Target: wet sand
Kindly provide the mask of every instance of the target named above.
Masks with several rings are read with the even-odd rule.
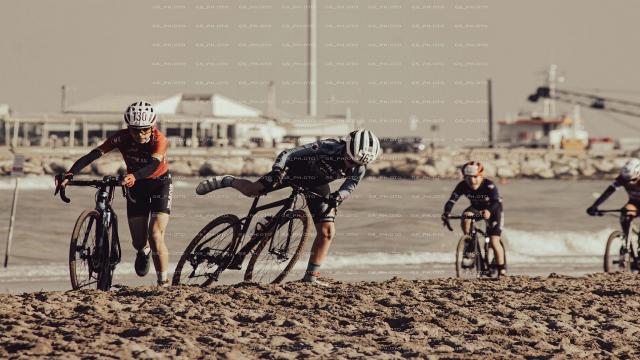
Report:
[[[367,357],[386,358],[428,357],[461,358],[513,357],[518,358],[565,356],[636,358],[640,355],[640,321],[637,314],[640,309],[640,281],[637,276],[626,274],[598,274],[575,278],[552,274],[548,277],[515,276],[498,280],[466,281],[453,279],[407,280],[395,278],[384,282],[333,282],[327,288],[292,282],[282,285],[265,285],[243,284],[202,289],[182,286],[161,289],[152,287],[121,287],[109,292],[88,291],[35,293],[18,295],[0,295],[0,357],[34,356],[143,358],[170,357],[243,359],[249,357],[278,358],[312,357],[345,358]]]

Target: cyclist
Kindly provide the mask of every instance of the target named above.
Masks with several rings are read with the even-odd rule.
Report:
[[[463,214],[468,215],[481,214],[487,224],[486,232],[490,239],[491,245],[497,258],[498,269],[501,275],[506,275],[506,270],[504,254],[504,250],[500,241],[503,224],[503,217],[502,200],[499,195],[497,187],[491,180],[484,178],[484,168],[481,163],[473,161],[469,161],[462,166],[461,170],[464,180],[457,184],[445,206],[442,216],[443,221],[447,219],[453,207],[458,199],[464,195],[470,200],[471,206],[464,210]],[[463,267],[469,268],[474,266],[473,244],[466,244],[462,262]],[[463,219],[461,226],[464,234],[468,235],[470,231],[470,219]]]
[[[232,187],[247,196],[256,196],[272,189],[285,179],[318,194],[329,197],[323,198],[308,196],[307,201],[317,232],[313,245],[303,281],[323,285],[318,279],[321,265],[325,259],[335,234],[335,220],[338,205],[349,197],[365,174],[367,165],[376,160],[381,151],[379,139],[369,130],[360,129],[350,132],[345,140],[326,139],[281,152],[272,167],[272,171],[254,182],[229,175],[216,176],[202,181],[196,189],[196,194],[203,195],[219,188]],[[339,178],[346,178],[338,190],[334,192],[330,191],[329,183]]]
[[[127,200],[127,215],[133,246],[137,251],[135,262],[135,270],[138,276],[144,276],[149,272],[150,257],[152,257],[157,275],[158,286],[168,286],[168,251],[164,241],[165,231],[168,223],[172,199],[173,186],[166,156],[168,142],[164,135],[155,127],[157,116],[151,103],[144,101],[139,101],[130,105],[123,115],[128,128],[118,131],[99,146],[76,161],[66,173],[57,175],[60,185],[64,187],[72,177],[98,158],[116,148],[120,151],[127,167],[127,172],[121,183],[130,189],[130,194],[134,201]]]
[[[592,216],[598,215],[598,207],[603,203],[616,191],[618,187],[624,187],[629,197],[626,205],[624,206],[625,212],[620,218],[621,227],[625,236],[627,235],[632,221],[637,215],[637,211],[640,206],[640,159],[634,158],[628,161],[621,169],[620,173],[615,179],[592,205],[587,209],[587,213]]]

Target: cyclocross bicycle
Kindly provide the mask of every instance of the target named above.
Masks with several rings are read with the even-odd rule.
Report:
[[[293,188],[291,194],[285,199],[258,206],[259,200],[265,193],[255,198],[247,216],[240,218],[232,214],[222,215],[210,222],[198,233],[187,247],[177,265],[172,281],[173,285],[188,284],[207,286],[219,280],[221,274],[225,269],[241,270],[246,256],[250,257],[244,276],[245,281],[281,283],[296,263],[307,240],[312,222],[304,208],[304,196],[329,198],[294,184],[284,184],[274,188],[270,192],[287,187]],[[253,217],[260,211],[281,207],[275,215],[266,217],[255,225],[254,232],[248,241],[243,245]],[[336,205],[332,203],[327,212]]]
[[[455,266],[456,268],[456,276],[460,278],[477,278],[486,277],[495,278],[499,277],[499,272],[497,266],[497,259],[490,244],[490,239],[486,232],[476,227],[475,222],[483,219],[481,214],[468,215],[464,214],[459,216],[449,216],[444,223],[450,231],[454,231],[448,220],[451,219],[466,219],[471,220],[469,235],[463,235],[458,242],[456,250]],[[473,264],[463,264],[465,253],[468,259],[470,254]],[[501,239],[500,241],[504,252],[505,264],[506,266],[506,250]],[[482,240],[483,244],[479,244]]]
[[[69,253],[69,267],[72,289],[93,288],[106,291],[110,289],[114,271],[121,258],[121,249],[118,234],[118,226],[117,215],[111,205],[116,187],[121,186],[124,196],[135,202],[129,195],[128,189],[120,184],[122,177],[106,176],[101,180],[70,180],[66,186],[88,186],[97,188],[95,199],[96,208],[84,210],[77,219],[71,237]],[[60,199],[69,204],[70,200],[65,193],[65,188],[56,185],[56,194],[60,192]]]
[[[633,226],[630,226],[628,235],[619,230],[615,230],[609,235],[606,246],[604,257],[604,271],[609,273],[612,272],[638,272],[638,245],[640,245],[640,236],[638,232],[633,230]],[[602,216],[608,213],[619,213],[621,218],[628,216],[625,208],[622,209],[598,210],[595,215]],[[636,236],[636,243],[631,238],[634,233]]]

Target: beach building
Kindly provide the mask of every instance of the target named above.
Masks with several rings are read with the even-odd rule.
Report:
[[[94,146],[109,135],[125,126],[122,114],[127,105],[141,99],[151,102],[159,115],[158,127],[167,135],[173,146],[184,147],[214,146],[218,147],[231,146],[260,146],[270,147],[283,140],[285,129],[277,124],[277,120],[263,116],[260,111],[218,94],[180,94],[160,96],[138,95],[104,95],[68,107],[63,105],[63,112],[52,114],[20,114],[3,117],[4,143],[15,147],[36,145],[56,147],[61,146]]]
[[[266,113],[218,94],[179,93],[171,95],[104,95],[66,107],[63,95],[62,111],[58,113],[20,114],[10,114],[7,106],[0,108],[5,110],[5,116],[0,112],[1,129],[0,142],[16,147],[33,146],[56,147],[75,146],[94,147],[107,137],[125,126],[122,114],[127,105],[141,99],[151,102],[159,115],[158,125],[174,147],[237,147],[260,148],[287,147],[326,137],[344,136],[353,126],[348,115],[320,117],[299,116],[271,107]]]
[[[562,149],[583,149],[587,147],[589,143],[588,133],[581,127],[579,122],[569,116],[552,118],[542,117],[521,118],[514,120],[499,121],[498,142],[506,144],[512,147],[532,147]]]

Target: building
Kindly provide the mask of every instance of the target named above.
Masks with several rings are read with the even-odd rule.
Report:
[[[512,121],[499,121],[498,142],[513,147],[530,147],[580,149],[584,149],[589,145],[588,134],[580,125],[578,121],[574,121],[571,117],[566,116],[559,118],[552,118],[534,117],[514,120]]]
[[[15,147],[35,145],[46,146],[94,146],[109,135],[125,126],[122,114],[128,105],[141,99],[151,102],[159,115],[158,125],[174,146],[196,147],[201,146],[223,146],[271,147],[283,140],[286,131],[275,119],[263,116],[260,111],[218,94],[180,94],[165,96],[133,95],[105,95],[67,107],[59,114],[21,114],[4,117],[4,142]]]

